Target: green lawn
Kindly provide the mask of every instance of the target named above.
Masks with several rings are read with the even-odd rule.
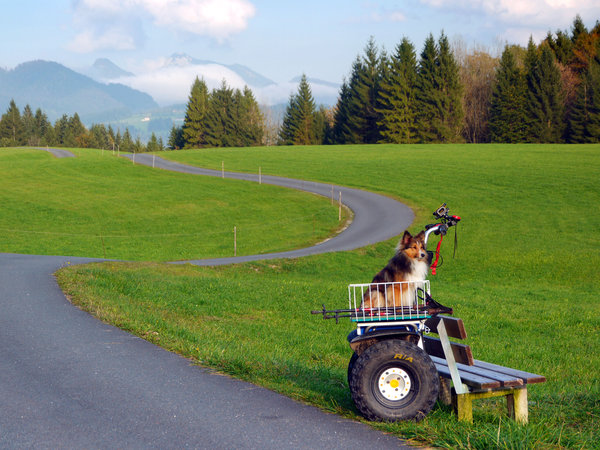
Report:
[[[600,353],[600,286],[597,270],[600,264],[600,145],[451,145],[405,146],[366,146],[205,150],[167,153],[160,155],[217,170],[225,160],[225,169],[274,174],[365,188],[398,197],[417,209],[417,221],[410,229],[416,231],[429,221],[431,211],[444,200],[463,220],[458,228],[458,258],[452,259],[452,234],[445,240],[443,265],[432,279],[432,294],[464,320],[475,357],[545,375],[549,382],[529,388],[530,425],[524,427],[507,420],[501,400],[476,401],[473,425],[458,423],[448,408],[439,405],[422,423],[374,424],[381,429],[436,446],[456,448],[594,448],[600,440]],[[392,254],[394,241],[351,252],[215,268],[150,264],[109,263],[65,269],[59,273],[60,283],[78,304],[102,318],[204,364],[344,415],[355,417],[346,382],[346,365],[351,353],[345,338],[352,324],[321,320],[308,312],[324,303],[331,308],[346,306],[347,283],[368,282]]]
[[[0,204],[4,207],[0,219],[0,250],[4,252],[100,257],[115,259],[164,261],[234,256],[234,227],[237,227],[237,253],[241,255],[272,252],[304,247],[330,236],[339,225],[337,208],[324,198],[274,186],[174,173],[137,165],[126,159],[113,157],[110,152],[83,149],[74,151],[78,157],[58,159],[43,151],[24,149],[0,149]]]

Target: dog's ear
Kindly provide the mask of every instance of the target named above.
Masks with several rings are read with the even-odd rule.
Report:
[[[399,247],[404,247],[408,246],[412,238],[412,237],[411,233],[407,230],[406,230],[400,242],[399,243]]]
[[[424,242],[425,236],[425,230],[420,231],[415,237],[415,239],[420,241],[423,242]]]

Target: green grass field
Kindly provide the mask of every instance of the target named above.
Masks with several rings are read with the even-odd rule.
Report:
[[[328,237],[340,226],[337,208],[324,198],[273,186],[167,172],[133,164],[124,158],[112,157],[110,152],[85,149],[75,151],[77,157],[58,159],[43,151],[23,149],[0,149],[0,204],[4,207],[0,219],[0,249],[5,252],[100,257],[113,259],[166,261],[229,256],[234,255],[234,227],[237,227],[237,254],[242,255],[272,252],[304,247]]]
[[[378,428],[430,445],[454,448],[596,448],[600,439],[600,306],[599,301],[600,225],[600,145],[449,145],[403,146],[371,146],[266,148],[172,152],[160,155],[188,163],[218,169],[224,160],[227,170],[261,172],[365,188],[397,197],[415,208],[417,218],[411,229],[416,231],[429,221],[431,212],[444,200],[463,220],[458,229],[458,257],[452,260],[452,238],[445,240],[443,265],[432,281],[432,295],[464,319],[475,358],[546,375],[548,382],[529,388],[530,425],[517,425],[506,418],[502,401],[493,400],[475,402],[474,425],[458,423],[448,407],[439,406],[420,423],[372,424]],[[352,324],[324,321],[308,313],[323,303],[332,308],[346,306],[347,283],[367,282],[390,258],[395,242],[391,241],[351,252],[215,268],[139,263],[108,263],[63,269],[57,277],[73,301],[99,317],[204,364],[346,416],[356,417],[346,382],[346,365],[351,353],[345,338]]]

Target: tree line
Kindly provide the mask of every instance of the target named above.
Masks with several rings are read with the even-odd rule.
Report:
[[[0,118],[0,147],[29,146],[50,146],[107,149],[131,152],[159,151],[164,149],[163,139],[153,133],[148,143],[143,143],[139,137],[133,139],[127,127],[123,133],[118,128],[116,132],[111,125],[93,124],[88,130],[81,121],[79,115],[75,112],[72,117],[65,114],[52,124],[45,113],[39,107],[34,114],[31,107],[27,105],[20,111],[14,100],[10,100],[8,109]]]
[[[506,44],[499,58],[481,49],[469,52],[458,41],[452,45],[443,31],[437,40],[430,33],[419,55],[409,38],[403,38],[390,55],[371,38],[362,53],[353,61],[349,75],[340,88],[337,104],[330,108],[316,105],[307,76],[302,76],[296,92],[290,95],[281,124],[274,133],[250,89],[231,89],[224,80],[220,87],[209,92],[205,81],[197,77],[192,85],[182,126],[173,125],[166,145],[153,133],[147,144],[132,138],[128,129],[115,131],[110,125],[96,124],[86,129],[76,112],[72,117],[63,114],[53,125],[39,108],[34,114],[29,104],[21,112],[13,100],[0,119],[0,146],[40,146],[91,147],[135,152],[208,147],[238,147],[275,144],[284,145],[390,143],[497,142],[562,142],[577,143],[600,142],[600,21],[589,31],[579,15],[574,20],[570,31],[549,32],[538,45],[530,38],[527,47]]]
[[[315,108],[310,88],[304,76],[296,94],[291,95],[279,134],[279,144],[339,144],[459,142],[600,142],[600,22],[589,31],[577,15],[570,31],[551,32],[537,45],[530,39],[526,48],[515,45],[506,45],[499,59],[482,50],[468,53],[458,45],[453,49],[443,31],[437,41],[430,33],[418,58],[413,44],[406,38],[402,39],[391,56],[378,48],[373,38],[368,41],[363,53],[353,62],[349,78],[342,83],[337,104],[330,111]]]

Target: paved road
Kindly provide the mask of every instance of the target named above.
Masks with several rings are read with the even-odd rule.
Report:
[[[342,202],[354,212],[354,219],[347,229],[333,238],[312,247],[291,251],[233,258],[223,258],[186,261],[199,265],[214,265],[253,261],[261,259],[292,258],[327,252],[352,250],[389,239],[402,233],[412,223],[414,216],[412,210],[405,205],[388,197],[361,190],[337,186],[333,186],[335,200],[342,192]],[[190,166],[141,153],[135,155],[135,163],[173,171],[208,176],[221,177],[223,172]],[[330,198],[332,185],[273,176],[261,176],[262,183],[296,189],[318,194]],[[248,174],[232,172],[225,172],[224,176],[228,178],[256,182],[260,181],[258,174]],[[125,154],[130,159],[132,154]]]
[[[71,305],[51,275],[64,264],[79,264],[95,261],[88,258],[0,254],[0,406],[0,448],[311,448],[401,448],[404,444],[394,437],[382,434],[362,424],[325,413],[254,385],[215,374],[211,371],[194,366],[187,360],[116,328],[102,323]],[[358,236],[345,243],[340,239],[340,245],[364,245]],[[363,214],[355,210],[357,221]]]

